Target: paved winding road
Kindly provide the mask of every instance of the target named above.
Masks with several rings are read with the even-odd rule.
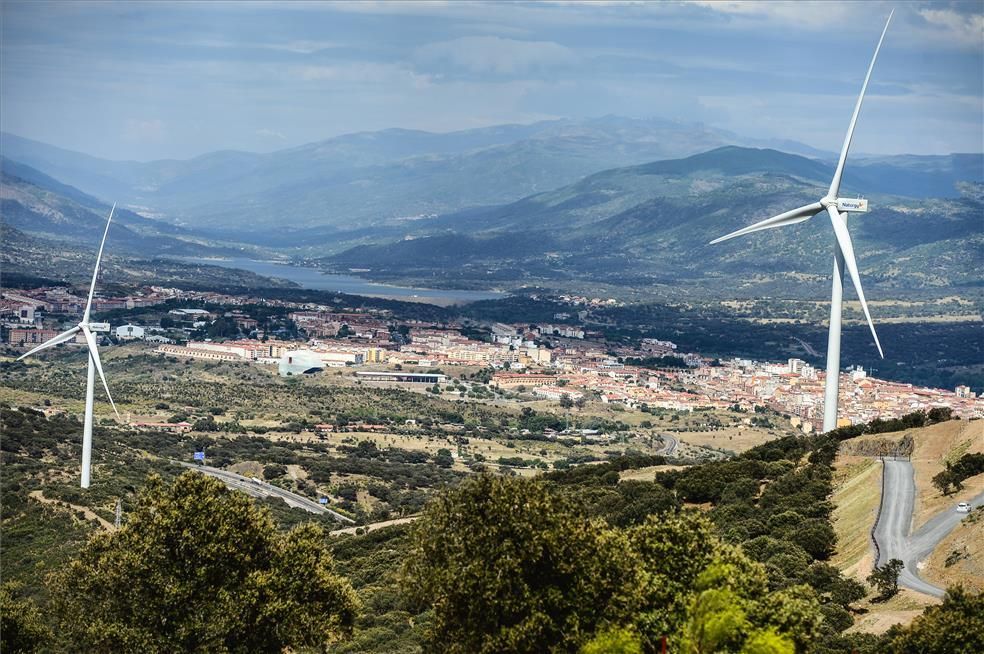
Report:
[[[911,462],[904,459],[884,459],[883,464],[883,488],[880,516],[875,526],[874,534],[880,553],[877,563],[882,565],[892,558],[903,560],[905,566],[899,577],[900,585],[932,596],[943,597],[944,590],[920,578],[917,574],[919,563],[931,553],[939,543],[967,514],[957,512],[954,505],[935,515],[915,533],[910,534],[915,493],[914,474]],[[984,504],[984,492],[971,499],[970,504],[975,508]]]
[[[303,509],[316,514],[327,514],[340,522],[351,524],[355,524],[354,520],[330,509],[308,498],[269,484],[227,471],[207,466],[190,464],[183,462],[175,462],[185,467],[218,478],[231,488],[242,491],[254,497],[278,497],[290,506]]]
[[[678,445],[679,440],[674,437],[667,434],[660,434],[659,436],[664,444],[664,449],[659,454],[666,456],[672,456]]]

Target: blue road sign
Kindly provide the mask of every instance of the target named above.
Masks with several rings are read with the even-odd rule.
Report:
[[[199,460],[204,461],[205,459],[205,452],[203,451],[198,451],[194,452],[194,460]]]
[[[324,505],[328,503],[328,498],[326,497],[320,497],[319,499],[319,503]]]

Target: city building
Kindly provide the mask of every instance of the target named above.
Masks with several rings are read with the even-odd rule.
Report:
[[[145,337],[145,331],[143,327],[130,324],[117,327],[114,331],[115,336],[119,339],[126,340],[143,340]]]

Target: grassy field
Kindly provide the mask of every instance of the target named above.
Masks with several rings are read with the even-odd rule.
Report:
[[[835,463],[833,503],[836,507],[833,514],[833,524],[837,538],[837,552],[830,562],[847,575],[863,581],[870,572],[874,563],[874,559],[870,536],[870,531],[876,517],[881,495],[881,464],[872,458],[844,455],[839,455]]]

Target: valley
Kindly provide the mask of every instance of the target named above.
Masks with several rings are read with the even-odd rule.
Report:
[[[968,0],[886,4],[843,0],[674,2],[247,2],[9,0],[0,8],[0,652],[33,654],[980,654],[984,647],[984,160],[982,6]]]

